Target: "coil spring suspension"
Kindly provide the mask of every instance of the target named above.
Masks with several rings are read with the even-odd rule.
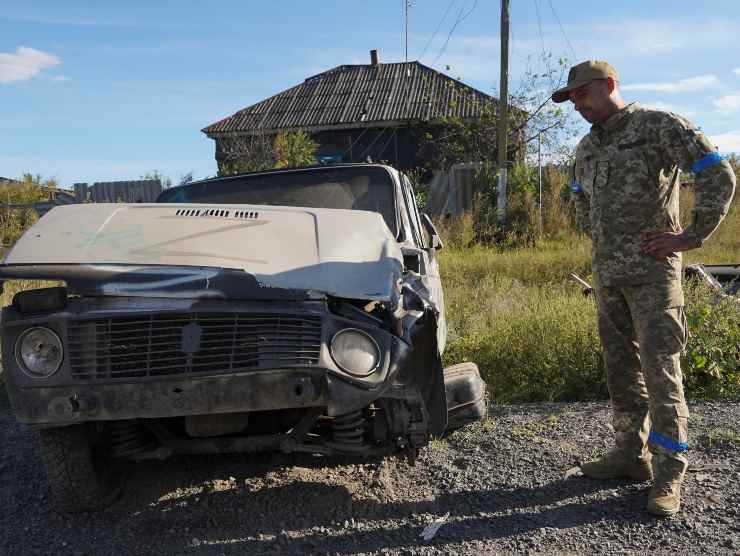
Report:
[[[359,410],[335,417],[334,423],[332,428],[334,443],[347,446],[357,446],[363,444],[364,428],[364,418],[362,412]]]
[[[110,424],[110,428],[111,448],[110,452],[112,457],[123,459],[130,459],[154,448],[151,442],[147,442],[142,433],[141,426],[134,421],[118,421]]]

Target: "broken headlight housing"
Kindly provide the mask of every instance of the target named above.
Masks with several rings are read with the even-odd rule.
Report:
[[[367,333],[361,330],[353,328],[347,328],[336,333],[332,339],[330,345],[331,354],[334,360],[341,369],[356,377],[367,377],[379,368],[381,360],[380,349],[377,342]]]
[[[63,359],[63,348],[61,340],[58,334],[46,327],[34,327],[26,330],[17,338],[15,345],[15,358],[21,370],[28,376],[35,379],[42,378],[47,378],[54,374],[61,366]]]

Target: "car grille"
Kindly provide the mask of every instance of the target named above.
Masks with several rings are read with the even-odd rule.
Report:
[[[240,313],[215,314],[203,313],[199,314],[167,314],[118,317],[72,322],[68,326],[68,355],[73,378],[82,380],[145,377],[199,373],[226,373],[259,368],[318,364],[321,345],[321,318],[317,316]]]

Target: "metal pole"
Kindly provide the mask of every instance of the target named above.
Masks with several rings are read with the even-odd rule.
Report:
[[[543,203],[542,180],[542,157],[541,146],[542,148],[541,131],[538,135],[538,175],[539,197],[539,228],[540,234],[542,234],[543,228]]]
[[[501,0],[501,57],[500,80],[499,116],[498,129],[498,165],[499,169],[498,200],[497,206],[500,231],[501,235],[505,234],[507,203],[507,136],[508,114],[508,55],[509,33],[509,0]]]
[[[410,0],[404,0],[405,4],[405,61],[408,62],[408,15]]]

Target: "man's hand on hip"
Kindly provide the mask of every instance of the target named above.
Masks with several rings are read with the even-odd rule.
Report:
[[[693,248],[691,242],[680,232],[665,232],[644,237],[644,241],[642,249],[645,253],[649,254],[657,259],[664,259],[672,253],[689,250]]]

